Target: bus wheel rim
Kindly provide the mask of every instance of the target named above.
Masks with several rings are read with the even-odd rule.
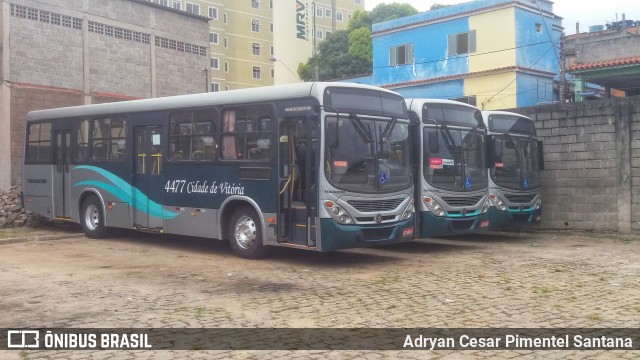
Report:
[[[100,221],[100,217],[98,208],[93,204],[89,204],[87,207],[85,214],[85,223],[88,228],[92,231],[96,230],[99,225]]]
[[[247,216],[243,216],[236,222],[235,231],[235,238],[236,242],[240,247],[244,249],[248,249],[252,246],[255,241],[256,237],[256,227],[255,223],[253,219]]]

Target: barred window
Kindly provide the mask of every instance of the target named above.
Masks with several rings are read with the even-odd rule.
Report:
[[[50,24],[72,28],[81,31],[83,19],[59,14],[15,4],[10,4],[10,12],[11,16],[37,21]]]

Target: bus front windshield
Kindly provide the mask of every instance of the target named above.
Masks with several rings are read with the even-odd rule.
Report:
[[[326,117],[325,168],[326,177],[333,186],[343,190],[368,193],[386,193],[406,189],[412,185],[412,179],[410,161],[409,125],[407,119],[375,119],[351,114],[347,117],[331,115]]]
[[[485,148],[483,135],[476,130],[452,128],[443,125],[435,127],[425,127],[423,136],[424,162],[423,167],[425,180],[431,185],[441,189],[461,191],[470,191],[480,189],[487,186],[487,171],[485,163]]]
[[[513,189],[532,189],[540,186],[539,157],[538,143],[534,138],[510,136],[511,135],[504,135],[496,136],[494,140],[494,146],[495,162],[491,172],[492,179],[497,185]]]

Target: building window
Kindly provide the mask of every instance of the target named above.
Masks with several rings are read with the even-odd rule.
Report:
[[[212,32],[210,32],[209,37],[210,43],[217,44],[219,43],[219,37],[218,33]]]
[[[216,126],[215,111],[211,109],[204,109],[202,110],[182,112],[171,114],[170,118],[169,161],[185,161],[190,160],[194,161],[213,160],[216,153],[216,146],[214,133]]]
[[[269,4],[270,7],[268,8],[273,9],[273,0],[270,0],[269,3]]]
[[[228,18],[227,13],[224,13],[223,18],[224,24],[227,24],[228,19],[226,18]]]
[[[273,32],[273,23],[270,23],[270,32],[274,33]]]
[[[168,7],[168,0],[159,0],[159,4],[163,6]]]
[[[217,58],[210,58],[211,68],[215,69],[219,69],[219,59]]]
[[[260,3],[259,0],[251,0],[251,4],[252,8],[257,9],[261,8],[260,7]]]
[[[474,106],[476,106],[476,96],[462,96],[464,97],[453,98],[449,100],[452,100],[465,103]]]
[[[413,48],[413,44],[405,44],[389,48],[389,62],[390,66],[395,66],[399,65],[412,64],[414,60]]]
[[[252,54],[258,56],[259,56],[261,51],[260,50],[260,44],[258,43],[252,43]]]
[[[191,14],[199,15],[200,13],[200,4],[186,3],[186,12],[193,13]]]
[[[343,13],[339,11],[337,11],[336,14],[336,19],[337,21],[342,22],[343,20]]]
[[[260,79],[261,77],[261,68],[258,66],[253,66],[252,71],[253,80],[254,79]]]
[[[316,17],[323,17],[323,8],[321,7],[316,7],[315,11],[316,15]]]
[[[476,37],[475,30],[469,31],[471,32],[449,35],[448,38],[448,56],[463,54],[472,53],[476,51]]]
[[[173,8],[179,10],[181,10],[181,1],[179,0],[173,0]]]
[[[538,23],[535,23],[535,30],[537,33],[541,33],[542,29],[542,24]]]
[[[274,48],[272,44],[270,47],[270,55],[274,55]]]
[[[224,47],[227,48],[228,48],[228,39],[226,36],[224,39]]]
[[[323,38],[323,30],[321,29],[317,29],[316,32],[316,38],[321,39]]]
[[[220,84],[218,83],[211,83],[211,91],[214,92],[219,92],[220,90]]]
[[[226,62],[224,64],[224,71],[228,73],[229,71],[229,64],[230,63]]]
[[[271,78],[274,78],[275,72],[274,74],[274,70],[272,67],[270,71],[271,75]]]
[[[332,9],[328,8],[326,9],[325,10],[325,17],[330,18],[332,18]]]
[[[208,7],[208,17],[212,19],[218,19],[218,9],[215,7]]]
[[[347,19],[350,21],[352,18],[352,14],[350,13],[348,14],[347,15]]]
[[[355,0],[355,3],[361,5],[362,4],[362,0]]]
[[[325,31],[325,38],[328,38],[332,33],[331,31]]]
[[[260,20],[256,19],[252,19],[251,24],[253,33],[254,32],[260,32]]]

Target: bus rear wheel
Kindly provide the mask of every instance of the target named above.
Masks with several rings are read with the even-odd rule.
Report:
[[[242,258],[251,259],[257,259],[266,255],[268,248],[262,243],[262,230],[258,215],[253,209],[245,206],[234,211],[231,217],[228,234],[231,247],[235,254]]]
[[[103,210],[100,201],[94,196],[88,196],[83,203],[82,210],[80,214],[80,220],[84,232],[87,237],[97,239],[106,237],[108,234],[108,229],[105,225]]]

